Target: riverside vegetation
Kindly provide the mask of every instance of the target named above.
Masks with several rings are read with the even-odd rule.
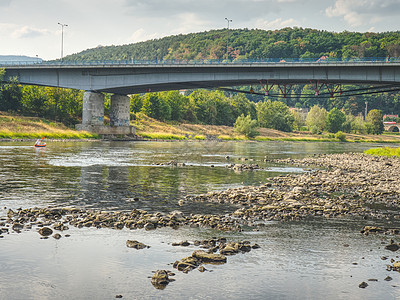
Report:
[[[137,113],[131,123],[136,129],[137,138],[152,140],[188,140],[199,141],[211,139],[221,141],[242,141],[250,139],[243,134],[240,134],[236,128],[231,126],[204,125],[200,124],[163,122],[149,117],[141,113]],[[0,138],[16,140],[21,139],[36,139],[44,136],[49,139],[97,139],[101,137],[91,133],[73,130],[61,123],[48,120],[43,118],[31,117],[25,117],[13,114],[0,112]],[[400,135],[390,133],[386,133],[382,135],[375,135],[339,132],[335,134],[325,132],[317,134],[312,134],[312,132],[304,131],[285,132],[269,128],[263,128],[257,127],[258,135],[249,140],[258,141],[272,141],[276,140],[287,141],[333,142],[343,141],[352,142],[375,142],[400,143]]]

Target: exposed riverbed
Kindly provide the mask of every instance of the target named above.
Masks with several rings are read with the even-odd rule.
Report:
[[[311,156],[327,153],[360,152],[372,145],[339,143],[235,143],[231,142],[123,143],[96,142],[92,143],[56,143],[38,151],[31,146],[18,143],[0,143],[0,179],[2,184],[0,195],[3,232],[0,239],[0,298],[9,299],[65,298],[84,299],[110,299],[120,295],[127,299],[160,297],[171,298],[285,298],[292,299],[331,298],[398,298],[400,294],[398,273],[385,270],[391,259],[397,260],[394,253],[383,248],[398,236],[359,233],[366,224],[397,228],[399,193],[398,173],[400,164],[398,159],[372,158],[360,155]],[[186,274],[173,268],[172,264],[200,249],[211,250],[195,242],[223,238],[228,242],[248,241],[249,245],[260,245],[251,251],[242,251],[228,258],[226,263],[219,265],[204,264],[206,271],[200,272],[197,268]],[[151,283],[152,271],[162,269],[177,273],[164,290],[155,289]],[[151,247],[138,250],[127,247],[127,240],[137,240]],[[36,231],[42,228],[52,228],[46,240]],[[361,282],[369,282],[366,288],[358,288]],[[228,166],[258,166],[252,169]],[[187,240],[189,245],[173,246]],[[61,237],[53,238],[52,233],[58,233]]]

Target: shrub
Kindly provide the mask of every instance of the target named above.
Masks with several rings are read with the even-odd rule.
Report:
[[[345,142],[346,140],[346,134],[341,131],[339,131],[335,134],[335,138],[342,142]]]
[[[252,120],[250,115],[244,116],[244,114],[242,114],[242,115],[238,117],[234,125],[235,129],[235,131],[239,133],[239,134],[243,134],[248,138],[254,138],[258,133],[256,129],[257,127],[257,122],[256,120]]]

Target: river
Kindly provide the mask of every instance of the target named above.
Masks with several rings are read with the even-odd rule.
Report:
[[[35,228],[17,233],[11,230],[0,239],[0,299],[111,299],[120,294],[125,299],[173,298],[178,299],[313,299],[317,298],[336,299],[394,299],[400,297],[398,273],[386,271],[386,262],[380,258],[386,254],[381,243],[388,239],[380,236],[363,236],[359,232],[366,223],[350,220],[316,220],[297,222],[268,222],[261,230],[226,233],[203,228],[158,229],[154,231],[81,228],[70,226],[61,239],[41,239]],[[191,142],[49,142],[46,148],[36,149],[29,142],[0,142],[0,216],[4,217],[9,209],[55,206],[115,211],[129,211],[135,208],[155,212],[168,212],[179,210],[185,213],[222,214],[236,210],[233,206],[202,203],[179,203],[185,196],[247,185],[258,185],[273,177],[288,173],[302,173],[310,170],[286,165],[278,165],[264,160],[289,157],[296,158],[323,153],[359,152],[378,145],[359,143],[246,142],[221,142],[213,141]],[[228,257],[228,263],[221,265],[206,265],[207,271],[202,273],[195,269],[186,275],[172,268],[171,263],[190,255],[197,247],[172,247],[172,242],[201,240],[221,236],[233,241],[248,240],[262,247],[251,252]],[[175,280],[163,290],[154,289],[149,278],[157,269],[167,269],[176,272]],[[236,172],[226,167],[230,163],[259,164],[260,170]],[[152,247],[140,250],[126,248],[126,239],[135,239]],[[370,285],[364,290],[357,286],[364,280]],[[161,165],[172,161],[185,164],[178,166]],[[389,275],[394,278],[391,282],[383,280]]]

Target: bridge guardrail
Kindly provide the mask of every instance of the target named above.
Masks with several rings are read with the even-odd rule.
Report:
[[[324,64],[357,63],[387,63],[400,62],[400,57],[384,58],[380,57],[368,58],[340,58],[323,57],[319,58],[303,58],[297,59],[289,58],[281,59],[275,58],[243,60],[215,60],[211,59],[199,60],[104,60],[82,61],[44,61],[40,62],[24,61],[0,61],[0,67],[19,66],[35,66],[39,65],[50,66],[77,66],[110,65],[237,65],[260,64],[275,64],[279,63],[284,64],[302,64],[306,63],[313,64]]]

